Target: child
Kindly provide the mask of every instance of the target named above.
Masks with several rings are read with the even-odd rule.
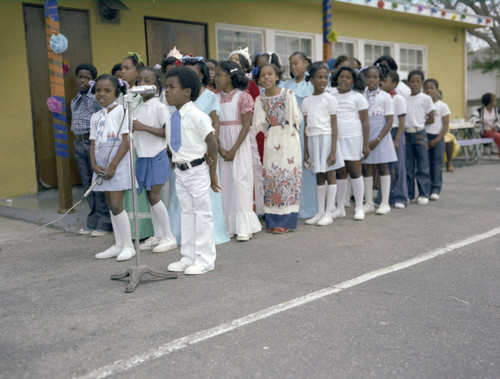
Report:
[[[392,127],[394,113],[392,100],[389,94],[381,90],[380,84],[389,70],[383,65],[379,66],[372,66],[365,70],[365,78],[367,86],[363,94],[367,100],[368,104],[368,110],[370,131],[369,142],[370,154],[363,162],[363,171],[365,194],[365,203],[363,210],[365,214],[375,211],[373,200],[373,165],[377,165],[380,177],[380,185],[382,197],[380,205],[376,212],[380,216],[390,212],[389,200],[391,179],[389,173],[388,163],[398,161],[392,140],[389,132]]]
[[[111,71],[111,75],[112,75],[118,78],[121,78],[121,70],[122,72],[121,65],[123,64],[119,63],[116,63],[113,67]]]
[[[170,175],[170,162],[166,150],[165,125],[171,115],[168,108],[160,102],[156,94],[142,95],[143,100],[134,112],[134,119],[133,124],[135,140],[134,146],[137,154],[136,167],[136,174],[139,194],[145,186],[150,206],[151,218],[155,234],[139,246],[141,250],[152,249],[153,253],[165,252],[178,247],[171,231],[168,212],[161,198],[162,185],[166,183]],[[156,85],[159,93],[161,86],[161,73],[153,67],[142,67],[138,72],[139,77],[138,85]]]
[[[428,204],[430,193],[430,183],[428,145],[428,141],[425,129],[425,124],[434,124],[434,115],[435,107],[431,97],[421,92],[424,80],[424,75],[422,71],[418,70],[412,70],[408,76],[408,83],[411,90],[411,95],[406,98],[407,102],[407,113],[405,123],[406,153],[406,166],[408,194],[410,200],[415,199],[415,180],[416,180],[419,194],[416,202],[421,205]]]
[[[496,105],[496,95],[492,93],[485,93],[481,98],[482,106],[476,109],[470,119],[471,122],[476,126],[481,127],[482,136],[485,138],[493,138],[498,148],[498,153],[500,158],[500,115],[499,110]]]
[[[211,75],[208,64],[199,58],[192,58],[186,57],[182,59],[183,66],[193,70],[200,77],[201,87],[200,94],[194,103],[197,108],[201,110],[211,118],[214,134],[217,140],[219,139],[220,125],[220,103],[216,94],[209,90],[206,91]],[[214,219],[214,239],[216,245],[230,241],[227,230],[223,209],[221,193],[210,191],[212,211]],[[177,229],[179,233],[178,238],[180,238],[180,211],[177,199],[174,192],[172,197],[176,202],[175,207],[173,202],[169,203],[174,207],[174,212],[171,216],[176,216],[176,222],[179,226]],[[171,185],[175,186],[174,181]]]
[[[118,104],[117,100],[120,93],[126,94],[126,85],[119,82],[117,78],[107,74],[98,77],[92,91],[102,109],[92,115],[90,135],[91,145],[91,162],[94,173],[92,179],[93,183],[98,176],[105,179],[93,189],[97,192],[104,192],[111,214],[111,220],[115,237],[115,244],[103,252],[96,254],[95,258],[100,259],[116,257],[118,261],[124,261],[132,258],[136,253],[132,243],[130,226],[128,217],[123,207],[124,192],[132,187],[130,171],[130,163],[128,135],[129,129],[127,112]]]
[[[239,65],[247,76],[251,79],[251,69],[252,71],[250,55],[247,46],[245,49],[241,49],[231,52],[228,58],[229,61],[232,61]],[[246,92],[251,95],[251,96],[254,101],[258,95],[259,97],[260,91],[256,83],[252,81],[250,81],[248,86]]]
[[[302,157],[300,145],[299,129],[302,119],[301,113],[295,97],[291,91],[284,88],[277,88],[280,73],[277,67],[271,64],[265,64],[260,67],[257,80],[267,90],[256,99],[252,125],[256,133],[261,131],[265,134],[264,157],[264,200],[265,218],[267,231],[277,234],[282,234],[297,227],[297,218],[301,199],[300,194],[302,170]]]
[[[71,130],[74,136],[74,155],[81,177],[83,190],[86,192],[92,183],[91,181],[93,172],[90,157],[90,153],[91,141],[89,140],[90,132],[90,120],[92,115],[101,109],[90,89],[90,81],[95,80],[97,76],[97,70],[91,63],[84,63],[77,66],[75,73],[79,89],[79,93],[71,102]],[[111,222],[105,196],[103,192],[92,192],[87,198],[90,211],[86,221],[86,226],[79,230],[79,234],[90,235],[94,237],[109,234],[112,229]]]
[[[294,52],[289,58],[291,79],[284,82],[284,87],[292,91],[296,97],[297,102],[300,110],[302,102],[305,98],[313,93],[314,89],[311,83],[304,79],[308,75],[307,71],[310,65],[309,60],[305,54],[301,52]],[[315,175],[311,169],[305,168],[302,172],[301,197],[300,203],[299,218],[310,218],[315,216],[318,212],[316,198],[316,180]],[[305,154],[304,143],[304,124],[297,128],[300,132],[300,136],[302,156]]]
[[[370,151],[368,142],[370,130],[368,119],[368,105],[366,99],[357,91],[365,89],[363,80],[350,66],[341,66],[332,77],[332,87],[337,87],[338,92],[334,95],[337,100],[339,110],[337,115],[338,135],[338,143],[344,159],[345,166],[337,171],[337,208],[332,213],[332,218],[345,217],[345,203],[347,187],[347,173],[351,178],[351,183],[356,205],[355,204],[354,220],[364,220],[363,204],[364,184],[362,176],[362,169],[361,160],[368,157]]]
[[[261,231],[261,225],[257,216],[253,211],[253,186],[254,182],[252,158],[252,145],[251,138],[255,139],[250,129],[254,104],[250,95],[244,91],[248,85],[249,81],[239,66],[233,61],[220,62],[216,69],[215,86],[221,91],[217,95],[219,99],[221,109],[219,143],[219,152],[222,158],[219,163],[220,171],[220,180],[224,212],[227,230],[230,237],[236,234],[238,241],[247,241],[252,238],[252,234]]]
[[[216,90],[215,89],[215,69],[218,63],[215,59],[207,59],[205,62],[209,69],[210,76],[209,79],[208,83],[206,84],[206,88],[212,91]]]
[[[428,79],[424,81],[424,92],[431,97],[435,105],[434,118],[434,123],[425,125],[425,129],[428,140],[428,152],[430,176],[430,200],[438,200],[442,185],[442,169],[445,150],[445,144],[444,137],[448,130],[450,110],[447,104],[439,100],[439,84],[437,80],[433,79]]]
[[[167,142],[172,153],[172,159],[175,164],[176,180],[176,191],[182,210],[181,218],[182,232],[181,260],[168,265],[167,270],[175,272],[183,272],[188,275],[195,275],[202,274],[214,269],[214,264],[216,257],[210,195],[210,188],[217,193],[219,188],[217,181],[216,167],[217,161],[217,145],[210,117],[197,108],[193,102],[198,97],[200,90],[200,79],[193,71],[185,67],[178,67],[169,71],[166,76],[166,101],[177,109],[166,124],[166,132]],[[204,155],[207,151],[214,163],[210,167],[206,164]]]
[[[406,177],[406,159],[404,131],[405,118],[407,110],[407,104],[405,98],[395,91],[399,81],[399,76],[396,71],[390,70],[382,83],[381,88],[392,96],[394,111],[394,118],[391,133],[398,161],[389,163],[389,171],[391,178],[391,193],[389,199],[389,204],[399,209],[404,209],[408,204],[408,193]]]
[[[337,147],[337,102],[334,96],[325,91],[327,87],[329,72],[323,65],[313,64],[309,71],[309,76],[305,79],[314,85],[314,92],[303,101],[301,109],[304,116],[305,133],[304,140],[305,150],[304,163],[311,167],[316,176],[317,184],[316,188],[318,212],[314,217],[306,221],[306,224],[323,226],[333,223],[331,214],[335,207],[335,198],[337,189],[334,170],[344,166],[344,162],[340,151]],[[326,201],[326,210],[325,207],[325,194],[327,194]],[[328,183],[328,188],[325,184],[325,178]]]

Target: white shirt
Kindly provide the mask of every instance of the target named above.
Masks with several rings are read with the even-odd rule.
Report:
[[[411,90],[408,85],[401,81],[399,81],[398,84],[395,89],[397,93],[405,98],[411,96]]]
[[[305,132],[308,137],[322,135],[332,134],[331,119],[331,115],[336,115],[338,111],[338,107],[336,99],[331,93],[324,92],[319,95],[311,95],[304,99],[302,103],[301,110],[304,116],[307,116],[307,124],[305,130]]]
[[[405,128],[410,128],[417,127],[421,128],[425,127],[426,115],[435,110],[435,107],[431,97],[423,93],[418,94],[413,96],[406,97],[407,105],[407,113],[405,123]]]
[[[196,107],[192,101],[190,101],[182,106],[179,111],[181,116],[181,146],[176,153],[171,147],[172,157],[172,161],[182,163],[189,162],[203,157],[207,150],[207,146],[205,142],[207,135],[214,131],[210,117]],[[170,117],[166,125],[166,136],[167,142],[170,146],[171,124]]]
[[[170,118],[170,112],[167,106],[160,102],[159,97],[155,97],[141,103],[134,112],[134,118],[144,124],[161,130]],[[136,131],[134,134],[134,146],[138,157],[154,157],[163,150],[165,150],[167,146],[166,137],[159,137],[145,131]]]
[[[402,95],[397,94],[392,97],[394,110],[394,116],[393,123],[392,127],[399,127],[399,117],[401,116],[405,116],[407,112],[407,103],[405,99]]]
[[[426,133],[431,134],[438,134],[441,132],[443,125],[442,119],[443,117],[451,114],[450,110],[447,104],[439,100],[435,104],[434,119],[435,119],[434,123],[425,126]]]
[[[124,112],[123,106],[118,104],[113,110],[106,115],[104,127],[104,136],[103,142],[112,142],[116,139],[121,142],[121,135],[129,133],[128,117],[124,116],[125,110]],[[90,135],[88,139],[95,140],[99,121],[101,114],[104,109],[102,109],[91,116],[90,127]]]
[[[373,104],[370,104],[370,100],[366,96],[366,91],[365,94],[365,98],[367,98],[368,106],[368,116],[381,116],[394,115],[393,102],[391,96],[386,92],[382,90],[379,90],[374,99]]]
[[[338,134],[338,138],[345,138],[356,137],[362,135],[362,123],[359,115],[359,111],[368,109],[368,105],[364,96],[352,90],[346,93],[337,93],[334,95],[337,100],[338,108],[337,118]]]

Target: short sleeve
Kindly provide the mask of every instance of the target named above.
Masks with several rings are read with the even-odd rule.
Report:
[[[210,93],[209,113],[209,114],[213,111],[215,111],[218,116],[220,116],[220,102],[219,98],[215,93],[211,92]]]
[[[160,102],[159,101],[156,105],[156,112],[157,122],[160,127],[162,127],[166,125],[167,121],[170,117],[170,111],[168,107],[164,104]]]
[[[354,92],[355,98],[355,103],[358,111],[365,110],[369,109],[368,108],[368,104],[364,96],[356,92]]]
[[[394,107],[393,102],[390,96],[384,92],[382,92],[388,96],[384,96],[384,105],[383,103],[384,109],[384,115],[394,115]]]
[[[252,112],[253,114],[254,106],[254,101],[251,95],[246,92],[242,92],[238,100],[238,107],[240,115],[247,114],[245,113]]]
[[[447,104],[443,102],[442,103],[442,110],[441,117],[447,116],[451,114],[451,112]]]
[[[325,99],[327,102],[327,108],[330,115],[333,115],[338,113],[338,104],[336,99],[333,95],[329,94],[328,95]]]
[[[265,133],[266,131],[267,125],[268,123],[266,119],[267,116],[262,104],[263,100],[262,99],[262,95],[258,97],[257,97],[255,101],[255,105],[254,110],[252,122],[252,129],[254,132],[254,134],[261,132]]]
[[[124,111],[122,107],[118,107],[119,111],[120,110],[119,114],[115,114],[115,119],[117,124],[116,127],[116,131],[120,131],[119,135],[127,134],[129,133],[128,110]]]
[[[210,117],[201,111],[199,111],[200,113],[199,115],[200,117],[196,119],[197,129],[199,135],[203,141],[206,139],[207,135],[214,131],[214,130],[212,126],[212,121]],[[198,110],[197,107],[196,110]]]
[[[99,112],[100,111],[96,112],[91,116],[90,125],[90,134],[89,139],[91,140],[95,140],[96,134],[96,129],[97,121],[99,118]]]
[[[307,116],[307,109],[309,105],[309,103],[310,97],[308,97],[304,99],[301,105],[301,111],[303,115],[303,116]]]
[[[406,101],[404,97],[400,95],[398,95],[394,97],[394,111],[395,115],[399,117],[400,116],[406,115],[407,111],[407,105]]]
[[[426,108],[425,113],[428,114],[431,112],[436,110],[436,108],[434,102],[433,102],[431,97],[427,95],[423,95],[426,96]]]

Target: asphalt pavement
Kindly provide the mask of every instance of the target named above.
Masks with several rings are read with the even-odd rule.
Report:
[[[386,216],[368,215],[364,221],[353,221],[351,209],[346,217],[327,227],[308,226],[301,222],[297,230],[285,235],[273,235],[262,232],[246,243],[232,241],[217,247],[216,269],[204,275],[159,281],[146,276],[133,293],[123,293],[128,281],[111,281],[109,275],[126,271],[135,262],[97,261],[92,256],[112,244],[113,236],[93,238],[48,228],[39,232],[13,249],[8,250],[18,239],[35,229],[37,225],[0,218],[0,378],[21,378],[115,377],[119,378],[343,378],[500,378],[500,162],[494,161],[459,168],[453,173],[444,173],[444,184],[441,200],[422,206],[413,203],[405,210],[394,209]],[[143,263],[162,270],[179,256],[178,250],[162,254],[142,253]],[[386,268],[409,260],[396,270]],[[422,262],[409,261],[424,256]]]

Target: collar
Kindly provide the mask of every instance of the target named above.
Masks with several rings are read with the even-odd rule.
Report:
[[[182,118],[192,107],[194,107],[195,106],[193,102],[194,101],[190,101],[186,103],[179,109],[179,112]]]

